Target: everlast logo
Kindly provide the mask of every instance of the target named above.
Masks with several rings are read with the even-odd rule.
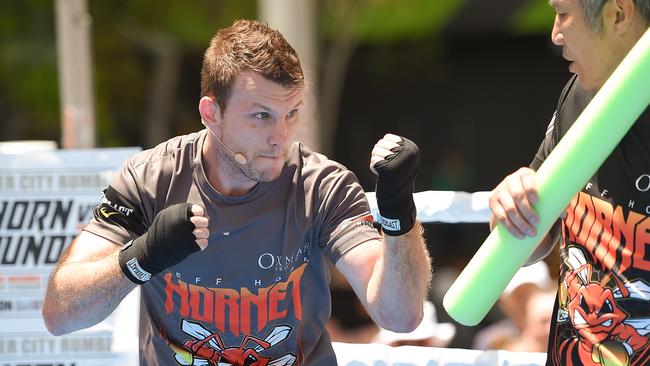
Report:
[[[380,216],[380,222],[382,226],[385,230],[394,231],[399,231],[400,229],[400,221],[397,219],[391,219]]]
[[[150,280],[151,276],[151,274],[140,267],[138,262],[136,258],[133,258],[128,261],[127,262],[127,266],[132,275],[137,278],[141,281],[145,282]]]
[[[126,216],[130,216],[132,212],[133,214],[134,209],[121,205],[120,204],[111,202],[106,196],[107,195],[103,194],[102,197],[101,203],[109,206],[113,208],[114,210],[123,214]],[[107,219],[110,215],[108,211],[104,208],[104,209],[99,211],[104,215]]]

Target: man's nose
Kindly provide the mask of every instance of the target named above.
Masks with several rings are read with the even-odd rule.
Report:
[[[551,39],[554,44],[558,46],[563,46],[564,44],[564,37],[562,33],[559,28],[558,21],[559,23],[558,16],[556,15],[551,34]]]
[[[286,118],[282,118],[275,123],[271,134],[268,140],[269,145],[276,147],[281,147],[285,145],[287,141],[289,136],[288,129],[288,122]]]

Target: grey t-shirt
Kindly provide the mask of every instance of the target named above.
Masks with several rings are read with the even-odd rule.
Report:
[[[280,177],[273,182],[259,183],[244,196],[223,196],[208,183],[202,163],[202,145],[207,133],[203,131],[174,138],[129,159],[104,193],[103,200],[85,230],[118,243],[123,244],[145,232],[158,212],[175,203],[188,202],[204,206],[211,223],[208,249],[193,254],[180,263],[158,274],[142,286],[140,326],[140,365],[214,365],[221,364],[246,365],[261,364],[276,365],[335,365],[336,361],[325,326],[331,312],[329,286],[330,266],[353,247],[381,237],[372,226],[370,212],[364,193],[355,176],[341,165],[311,151],[299,143],[294,143]]]

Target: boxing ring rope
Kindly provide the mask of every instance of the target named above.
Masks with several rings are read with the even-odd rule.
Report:
[[[391,365],[400,366],[522,366],[543,366],[547,358],[545,353],[512,352],[496,350],[484,351],[453,348],[444,348],[409,346],[393,347],[375,344],[354,344],[333,342],[333,345],[339,366],[387,366]]]
[[[447,223],[486,223],[489,221],[490,213],[488,205],[489,191],[481,191],[472,193],[457,191],[436,191],[430,190],[414,193],[414,200],[417,211],[417,219],[422,223],[430,223],[434,222]],[[376,200],[374,192],[366,192],[366,196],[368,200],[373,216],[378,219],[378,212]]]

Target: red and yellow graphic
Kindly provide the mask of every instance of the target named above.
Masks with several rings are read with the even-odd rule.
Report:
[[[289,324],[302,320],[301,280],[308,263],[304,263],[289,274],[286,281],[279,281],[268,287],[253,289],[210,288],[186,283],[179,279],[175,281],[171,273],[165,273],[165,310],[167,314],[176,313],[182,317],[180,330],[191,338],[180,344],[167,343],[174,354],[174,359],[181,365],[289,366],[295,363],[296,355],[289,353],[275,359],[264,355],[264,351],[269,350],[279,343],[287,339],[292,330],[291,326],[285,325],[275,326],[263,339],[253,334],[262,334],[270,322],[287,318]],[[244,338],[238,346],[229,346],[224,343],[225,333]],[[215,333],[207,329],[211,327],[217,328]]]
[[[261,366],[290,366],[295,364],[296,356],[290,353],[275,359],[262,356],[258,352],[269,349],[286,339],[292,330],[290,326],[276,326],[263,340],[252,336],[246,335],[238,347],[229,347],[225,346],[220,334],[211,332],[198,323],[182,319],[181,328],[185,334],[193,338],[186,341],[180,346],[169,343],[169,347],[174,351],[174,359],[181,365],[187,366],[194,365],[204,365]],[[251,341],[254,347],[246,347]]]
[[[558,349],[558,356],[564,365],[636,365],[640,359],[648,356],[649,348],[650,318],[646,310],[632,315],[621,308],[622,301],[641,304],[636,309],[647,309],[650,305],[650,287],[643,279],[624,277],[634,272],[650,270],[650,253],[646,254],[646,249],[650,251],[650,218],[630,210],[626,217],[623,206],[615,206],[604,200],[580,192],[571,202],[563,225],[565,270],[562,275],[559,292],[558,327],[570,322],[570,333],[566,333]]]
[[[570,360],[575,351],[578,355],[582,365],[629,365],[630,356],[647,345],[648,338],[640,334],[634,326],[624,323],[628,316],[617,304],[616,298],[628,298],[630,293],[621,280],[614,276],[606,275],[599,281],[592,279],[593,270],[591,264],[586,262],[582,249],[571,246],[568,250],[568,263],[574,269],[567,273],[561,285],[560,292],[561,312],[566,315],[576,331],[577,335],[563,342],[560,347],[560,352]],[[605,286],[612,281],[617,285],[613,291]]]
[[[237,289],[221,288],[209,288],[174,280],[171,273],[166,273],[164,277],[166,298],[165,303],[165,311],[169,314],[175,311],[179,312],[182,317],[196,320],[202,323],[211,323],[222,333],[227,331],[236,336],[260,332],[272,321],[285,318],[291,308],[296,320],[302,320],[301,285],[302,276],[308,263],[305,263],[289,274],[287,281],[277,282],[270,286],[253,290],[246,288]],[[256,309],[256,319],[252,319],[252,306]],[[175,298],[178,305],[175,305]]]

